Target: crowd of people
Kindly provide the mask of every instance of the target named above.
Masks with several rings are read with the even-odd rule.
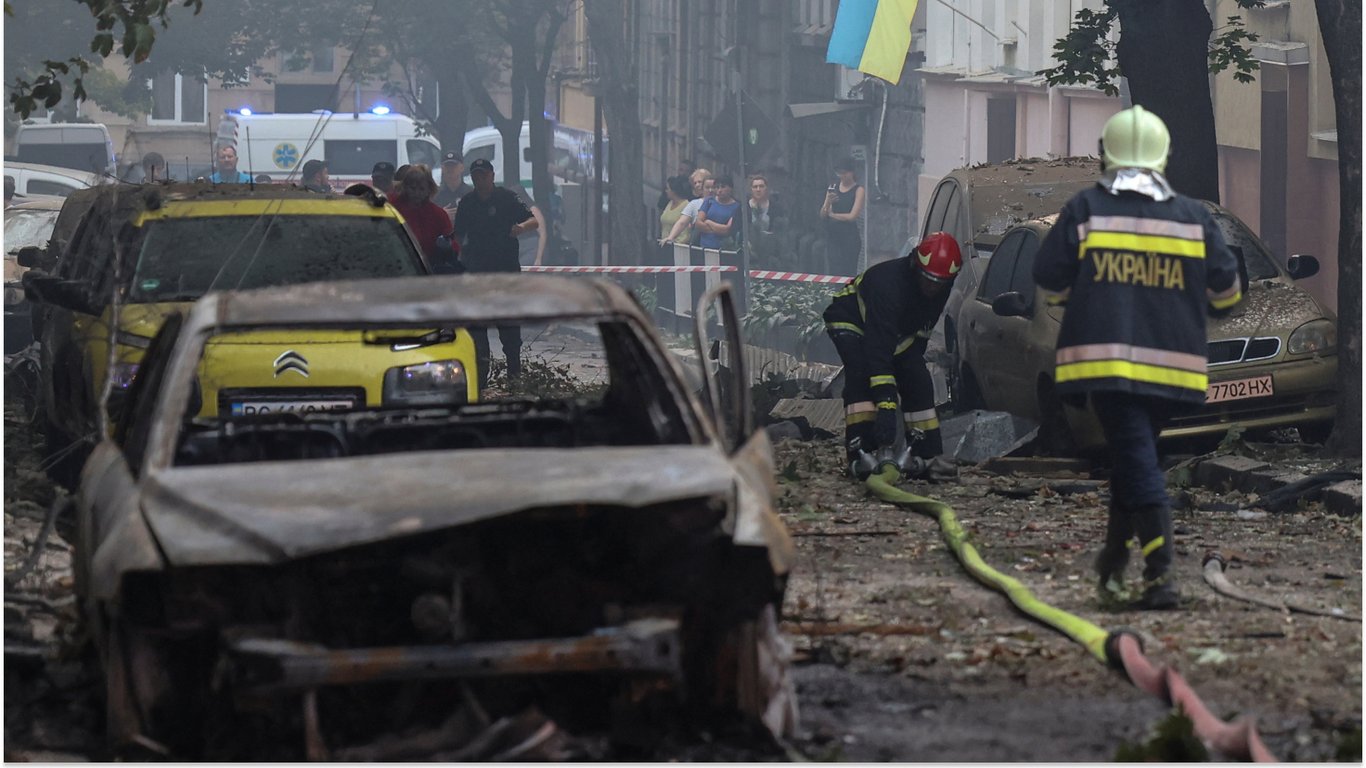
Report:
[[[715,175],[706,168],[693,168],[689,161],[682,162],[677,174],[666,179],[657,203],[660,243],[691,245],[702,248],[728,250],[747,249],[751,265],[773,268],[794,268],[793,224],[787,207],[778,198],[764,173],[752,173],[746,180],[743,199],[738,199],[732,177]],[[836,180],[829,186],[818,216],[823,220],[826,249],[823,271],[833,274],[852,274],[857,271],[863,247],[860,223],[865,209],[866,191],[856,178],[854,160],[846,157],[835,163]]]

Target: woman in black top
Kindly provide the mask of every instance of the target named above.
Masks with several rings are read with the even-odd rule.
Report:
[[[853,275],[859,272],[859,257],[862,247],[859,223],[865,202],[865,191],[855,178],[853,158],[846,157],[838,161],[835,166],[839,181],[829,186],[820,214],[826,221],[827,266],[834,274]]]

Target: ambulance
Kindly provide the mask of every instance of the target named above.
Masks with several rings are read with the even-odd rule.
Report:
[[[265,173],[276,183],[301,183],[302,166],[310,159],[326,160],[333,188],[339,191],[356,182],[370,182],[373,165],[385,160],[397,168],[406,164],[425,164],[439,175],[441,148],[433,136],[423,135],[414,119],[377,105],[371,111],[355,113],[320,110],[309,113],[258,113],[246,108],[227,111],[217,127],[217,142],[235,145],[238,153],[238,169],[255,177]]]

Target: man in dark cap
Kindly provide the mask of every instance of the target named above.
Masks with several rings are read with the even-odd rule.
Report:
[[[464,170],[465,166],[463,158],[458,152],[448,151],[443,154],[441,165],[441,187],[434,199],[435,203],[445,209],[453,218],[458,201],[465,195],[473,191],[473,187],[464,181]]]
[[[462,260],[470,273],[491,272],[520,272],[518,236],[538,229],[538,223],[530,210],[514,192],[494,185],[494,168],[489,160],[480,157],[469,166],[474,189],[460,200],[453,223],[455,238],[468,238],[461,252]],[[519,325],[498,326],[500,340],[506,359],[509,379],[521,375],[521,334]],[[489,344],[487,328],[471,328],[470,332],[475,344],[481,387],[486,385],[488,376]]]
[[[378,192],[387,196],[391,192],[393,185],[395,170],[394,164],[386,161],[381,161],[374,164],[371,175],[372,181],[372,187]]]
[[[306,162],[303,166],[301,177],[303,187],[311,191],[325,193],[332,191],[326,161],[313,159]]]

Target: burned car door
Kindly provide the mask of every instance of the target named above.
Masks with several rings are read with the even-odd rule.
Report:
[[[176,314],[170,317],[148,348],[145,366],[140,369],[131,386],[127,406],[114,429],[114,434],[101,440],[87,461],[77,493],[77,537],[74,569],[78,596],[84,599],[90,594],[90,578],[98,576],[97,561],[109,559],[101,554],[119,550],[116,559],[127,563],[130,555],[132,561],[150,568],[160,567],[160,556],[140,513],[138,484],[150,429],[156,414],[156,404],[166,369],[182,326],[182,315]]]
[[[776,493],[775,466],[771,444],[765,431],[755,429],[739,322],[730,285],[723,283],[711,289],[699,300],[695,317],[698,352],[704,361],[708,361],[709,336],[707,326],[709,315],[722,321],[719,330],[724,334],[726,358],[715,367],[705,365],[703,393],[704,404],[737,473],[743,480],[739,488],[734,538],[737,544],[767,547],[774,574],[781,578],[789,571],[795,549],[773,506]]]
[[[736,512],[732,540],[742,551],[746,574],[767,564],[772,578],[772,592],[742,597],[746,617],[727,634],[725,657],[730,657],[735,667],[722,673],[741,713],[759,719],[772,734],[792,734],[797,722],[796,688],[789,672],[790,647],[777,631],[786,579],[795,558],[795,547],[774,506],[776,490],[774,454],[766,430],[756,430],[739,322],[730,285],[722,282],[705,293],[699,300],[694,317],[697,351],[704,364],[703,401],[736,474]],[[720,344],[711,345],[708,330],[712,317],[724,340],[725,358],[720,360]],[[717,350],[716,366],[708,364],[711,349]]]

